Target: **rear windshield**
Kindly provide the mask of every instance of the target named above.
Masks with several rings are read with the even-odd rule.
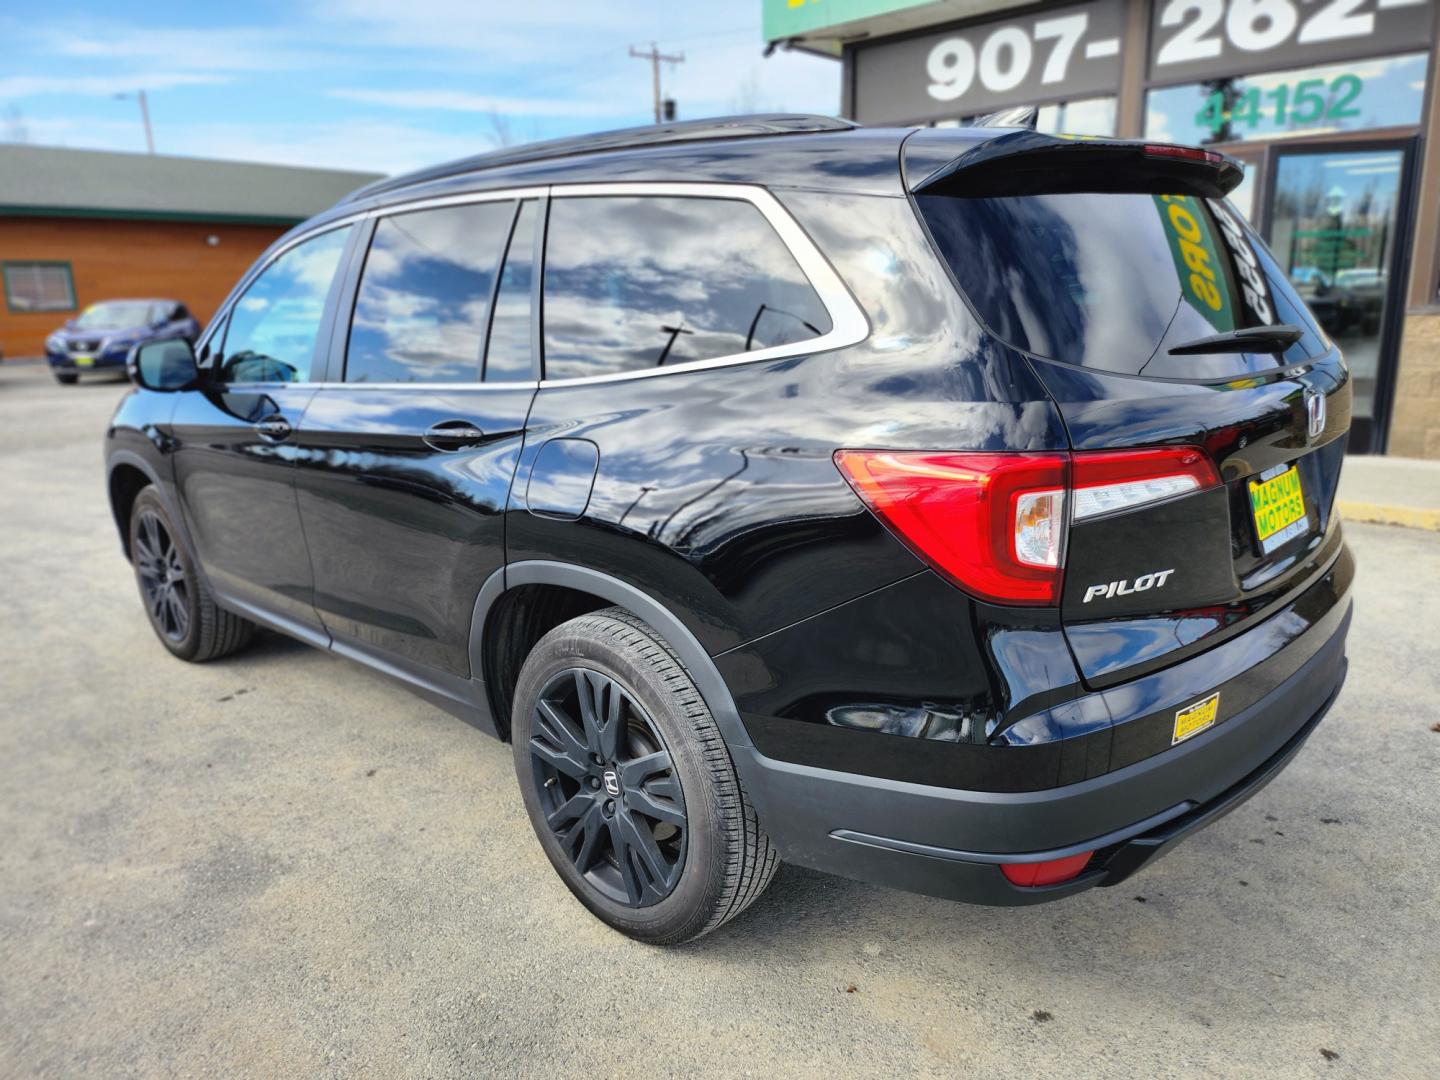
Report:
[[[1071,193],[997,197],[918,196],[917,203],[939,249],[976,311],[997,336],[1019,349],[1067,363],[1125,373],[1171,378],[1222,379],[1303,360],[1327,348],[1294,290],[1267,251],[1228,202],[1181,195]],[[1308,332],[1280,358],[1268,354],[1210,353],[1172,356],[1169,348],[1240,328],[1290,322]]]

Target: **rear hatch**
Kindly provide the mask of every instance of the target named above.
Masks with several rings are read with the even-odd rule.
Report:
[[[1026,356],[1056,401],[1068,428],[1072,455],[1061,615],[1068,640],[1088,684],[1105,687],[1186,658],[1260,622],[1318,575],[1340,549],[1332,511],[1350,418],[1350,385],[1342,359],[1259,238],[1223,196],[1241,177],[1235,162],[1211,152],[1106,140],[1073,140],[1019,131],[958,143],[943,132],[917,132],[905,145],[906,178],[920,216],[970,307],[993,335]]]

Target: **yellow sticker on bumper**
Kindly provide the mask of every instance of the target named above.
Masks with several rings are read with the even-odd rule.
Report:
[[[1218,712],[1218,691],[1198,702],[1178,711],[1175,716],[1172,741],[1173,746],[1210,727],[1215,723]]]

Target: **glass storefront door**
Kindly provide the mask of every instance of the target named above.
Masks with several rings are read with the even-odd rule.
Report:
[[[1297,289],[1344,354],[1353,378],[1354,408],[1349,452],[1362,453],[1383,451],[1399,325],[1397,314],[1402,303],[1405,238],[1402,215],[1407,169],[1407,148],[1390,143],[1376,148],[1313,149],[1301,147],[1275,148],[1266,225],[1267,241]]]

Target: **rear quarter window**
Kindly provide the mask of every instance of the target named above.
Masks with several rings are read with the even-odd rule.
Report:
[[[1061,362],[1119,372],[1171,378],[1220,379],[1301,361],[1328,348],[1307,311],[1258,238],[1227,202],[1180,195],[1066,193],[1002,197],[919,196],[916,203],[937,247],[969,301],[993,333],[1016,348]],[[1300,325],[1307,333],[1280,358],[1267,354],[1225,353],[1173,356],[1167,351],[1176,345],[1242,328],[1286,322]]]
[[[832,330],[830,315],[789,250],[757,207],[743,200],[680,196],[571,196],[551,201],[543,279],[545,374],[548,380],[647,370],[744,353],[816,339]]]

